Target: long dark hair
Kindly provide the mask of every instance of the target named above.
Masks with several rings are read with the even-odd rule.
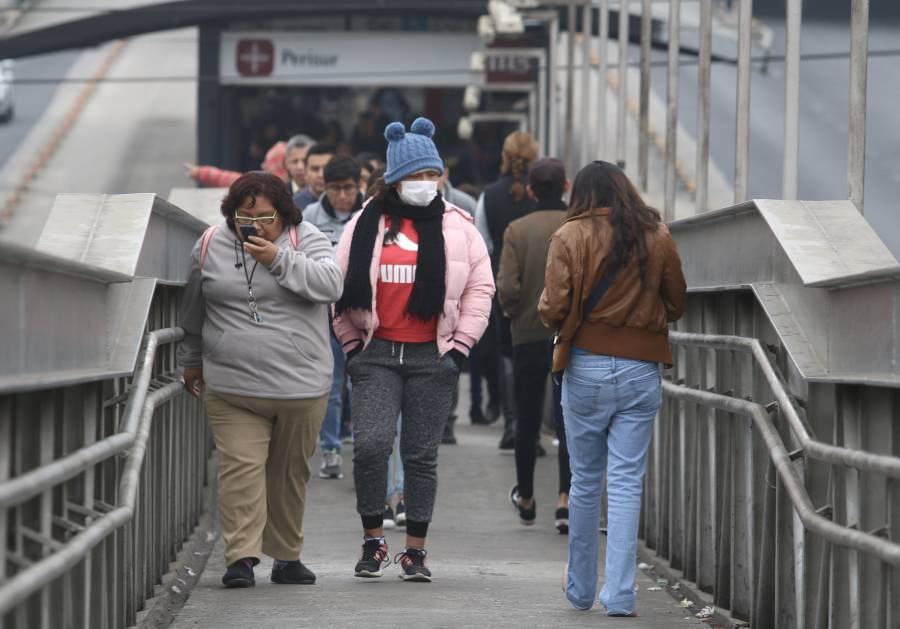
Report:
[[[371,173],[369,180],[366,194],[367,198],[379,199],[383,199],[384,197],[391,188],[384,181],[384,175],[386,171],[385,167],[380,167]]]
[[[390,194],[397,195],[394,186],[385,183],[384,176],[386,171],[386,167],[380,167],[371,174],[369,187],[367,190],[367,196],[372,200],[369,202],[377,202],[384,201]],[[396,238],[399,231],[401,222],[398,218],[393,216],[388,231],[385,235],[386,243]]]
[[[613,244],[609,264],[621,268],[626,265],[633,255],[637,255],[642,279],[645,273],[647,258],[646,232],[657,231],[661,218],[659,212],[645,203],[636,189],[623,171],[617,166],[608,162],[598,160],[584,167],[577,175],[574,182],[567,214],[569,218],[581,215],[597,208],[610,208],[609,218],[613,231]]]

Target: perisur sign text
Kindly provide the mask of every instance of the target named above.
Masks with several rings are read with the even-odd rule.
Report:
[[[220,56],[220,80],[222,84],[273,85],[326,85],[465,86],[479,80],[469,71],[471,52],[482,48],[477,36],[458,33],[317,32],[313,33],[249,31],[222,33]]]

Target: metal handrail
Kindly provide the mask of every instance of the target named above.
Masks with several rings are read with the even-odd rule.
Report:
[[[670,342],[675,345],[739,351],[751,353],[762,372],[801,447],[807,455],[814,459],[833,464],[847,466],[858,470],[875,472],[900,480],[900,458],[891,456],[851,449],[824,443],[813,438],[800,418],[780,378],[769,361],[761,344],[757,339],[725,335],[701,334],[671,331],[669,335]]]
[[[146,345],[143,359],[134,376],[122,423],[122,431],[106,439],[0,485],[0,509],[17,504],[70,479],[103,459],[128,450],[127,458],[119,485],[119,506],[92,522],[55,552],[26,568],[0,586],[0,617],[26,600],[48,582],[76,565],[99,543],[112,532],[132,519],[142,465],[155,409],[185,391],[181,380],[169,383],[153,392],[149,392],[153,365],[158,346],[182,340],[185,332],[179,328],[168,328],[149,332],[146,336]],[[36,483],[33,488],[27,483]]]
[[[167,328],[149,332],[146,336],[146,344],[144,357],[135,374],[123,416],[121,432],[73,452],[57,460],[16,477],[0,485],[0,509],[15,506],[51,488],[75,477],[101,461],[128,450],[134,442],[136,429],[149,387],[157,348],[162,345],[182,340],[184,333],[181,328]]]
[[[792,462],[791,456],[786,448],[765,407],[757,403],[720,394],[690,388],[663,380],[663,389],[666,394],[681,400],[686,400],[731,413],[735,413],[750,417],[762,435],[773,463],[786,489],[793,507],[806,529],[821,536],[834,544],[871,554],[886,562],[900,566],[900,544],[854,529],[843,526],[824,517],[817,512]]]

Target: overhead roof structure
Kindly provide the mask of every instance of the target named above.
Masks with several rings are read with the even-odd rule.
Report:
[[[326,3],[316,0],[262,0],[252,3],[241,0],[180,0],[172,2],[159,2],[119,9],[102,10],[88,15],[77,11],[68,11],[71,19],[55,20],[32,28],[15,30],[9,35],[0,39],[0,58],[18,58],[76,48],[92,46],[116,39],[185,27],[237,21],[306,16],[404,14],[422,17],[443,16],[476,17],[486,12],[487,0],[443,0],[436,2],[416,0],[330,0]],[[62,7],[59,14],[65,16],[68,12]]]

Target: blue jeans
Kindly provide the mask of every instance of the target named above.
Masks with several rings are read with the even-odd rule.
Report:
[[[332,351],[334,359],[333,380],[325,416],[320,431],[320,445],[323,452],[334,450],[340,453],[341,449],[341,439],[342,393],[345,375],[345,358],[341,345],[332,333],[330,337]]]
[[[646,455],[652,436],[654,419],[661,403],[661,382],[658,363],[591,354],[575,348],[562,382],[562,404],[572,472],[569,512],[569,554],[566,596],[574,607],[584,610],[592,607],[597,592],[600,501],[603,489],[603,477],[607,473],[608,513],[608,533],[604,584],[599,600],[609,613],[631,613],[635,606],[634,586],[637,538]]]

